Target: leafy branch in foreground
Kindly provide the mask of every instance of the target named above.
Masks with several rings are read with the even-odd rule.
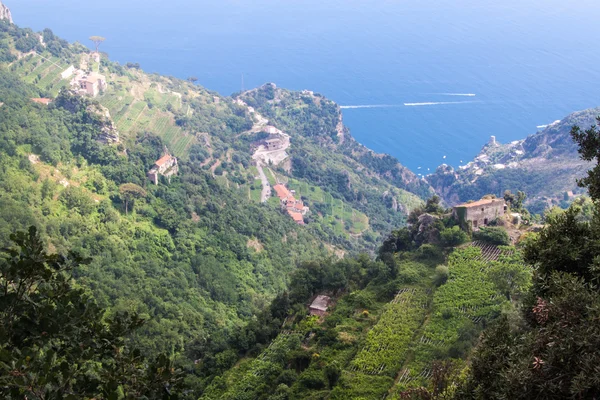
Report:
[[[0,397],[7,399],[64,399],[87,398],[106,399],[121,398],[176,399],[180,383],[180,373],[174,369],[172,361],[162,355],[150,364],[139,351],[128,347],[126,337],[145,322],[136,315],[124,313],[105,318],[105,313],[83,289],[73,287],[68,272],[90,261],[75,254],[64,256],[47,254],[35,227],[31,227],[28,233],[21,232],[10,236],[16,247],[2,251],[0,258]]]

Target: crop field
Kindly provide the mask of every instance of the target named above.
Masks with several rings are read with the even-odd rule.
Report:
[[[400,367],[413,335],[424,319],[423,309],[422,305],[427,303],[427,295],[423,290],[412,288],[404,288],[398,292],[394,299],[388,305],[378,322],[369,332],[364,346],[351,363],[351,371],[358,371],[370,375],[393,375]]]
[[[321,188],[310,185],[307,182],[290,179],[288,183],[288,187],[297,191],[297,197],[304,197],[309,199],[309,201],[322,204],[326,206],[323,218],[337,234],[343,235],[348,233],[353,234],[360,234],[369,228],[369,220],[367,216],[347,205],[341,199],[335,199],[328,193],[323,191]]]
[[[210,386],[201,398],[202,400],[223,399],[255,399],[257,390],[266,385],[272,384],[271,379],[274,378],[272,372],[284,366],[287,354],[291,351],[299,348],[301,339],[304,334],[293,331],[282,331],[272,343],[257,358],[237,368],[231,370],[222,378],[225,383],[224,387]]]
[[[427,307],[429,295],[424,289],[405,287],[397,292],[393,300],[385,306],[381,315],[377,322],[368,333],[362,346],[354,358],[343,372],[344,385],[337,387],[332,393],[331,399],[343,399],[360,397],[378,399],[386,396],[389,389],[393,384],[395,375],[402,365],[410,349],[411,342],[426,316],[423,307]]]
[[[134,103],[127,111],[127,112],[117,123],[117,128],[123,133],[128,133],[132,129],[133,129],[136,122],[138,118],[147,106],[148,105],[144,102],[139,101]]]
[[[69,82],[61,78],[61,73],[69,66],[66,62],[57,57],[45,53],[43,56],[37,55],[30,55],[12,64],[11,69],[23,77],[23,80],[49,92],[51,96],[56,96],[61,88],[67,86]]]
[[[411,344],[411,361],[403,366],[398,377],[396,385],[389,398],[397,399],[401,391],[411,387],[425,386],[432,373],[432,362],[445,353],[454,358],[466,348],[470,348],[473,340],[483,328],[484,324],[496,317],[500,312],[502,305],[506,300],[498,291],[495,285],[487,279],[487,271],[491,263],[521,263],[519,255],[514,253],[514,249],[502,248],[477,243],[472,246],[454,251],[448,259],[449,277],[447,282],[435,291],[433,298],[432,313]]]

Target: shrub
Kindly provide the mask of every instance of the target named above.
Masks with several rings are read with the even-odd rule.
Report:
[[[473,234],[473,239],[496,245],[510,245],[510,238],[507,232],[503,229],[499,227],[486,227],[481,229]]]
[[[440,286],[444,284],[447,280],[449,275],[449,268],[446,266],[441,265],[435,268],[435,277],[434,281],[436,285],[436,286]]]
[[[442,253],[441,249],[440,249],[434,245],[430,244],[423,244],[418,250],[418,257],[422,259],[426,259],[430,260],[437,259],[442,257]]]
[[[441,238],[441,242],[444,247],[454,247],[460,245],[464,243],[468,240],[468,235],[462,230],[457,226],[453,226],[455,227],[443,229],[440,234]]]

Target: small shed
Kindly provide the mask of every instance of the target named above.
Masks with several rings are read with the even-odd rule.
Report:
[[[325,315],[329,305],[331,302],[331,298],[323,295],[318,295],[312,303],[309,308],[310,315],[316,315],[321,316]]]

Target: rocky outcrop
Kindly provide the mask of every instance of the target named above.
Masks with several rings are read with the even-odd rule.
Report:
[[[501,196],[505,190],[522,190],[528,195],[527,206],[536,211],[541,211],[545,205],[559,204],[564,205],[565,199],[582,192],[576,185],[576,180],[583,177],[592,164],[581,159],[578,153],[578,148],[571,138],[570,131],[574,124],[586,129],[597,122],[595,118],[600,114],[600,107],[571,114],[562,120],[550,124],[543,129],[525,139],[505,144],[499,143],[493,136],[483,148],[478,156],[468,163],[456,169],[446,165],[440,166],[435,173],[427,177],[427,181],[445,201],[449,205],[453,205],[490,194]]]
[[[103,143],[108,144],[115,143],[119,143],[120,139],[119,137],[119,133],[114,124],[111,117],[108,109],[100,104],[95,103],[88,106],[87,111],[91,113],[95,113],[101,117],[101,134],[97,138],[97,140]]]
[[[10,22],[11,23],[13,23],[13,21],[10,9],[5,5],[1,2],[0,3],[0,20],[6,20]]]

